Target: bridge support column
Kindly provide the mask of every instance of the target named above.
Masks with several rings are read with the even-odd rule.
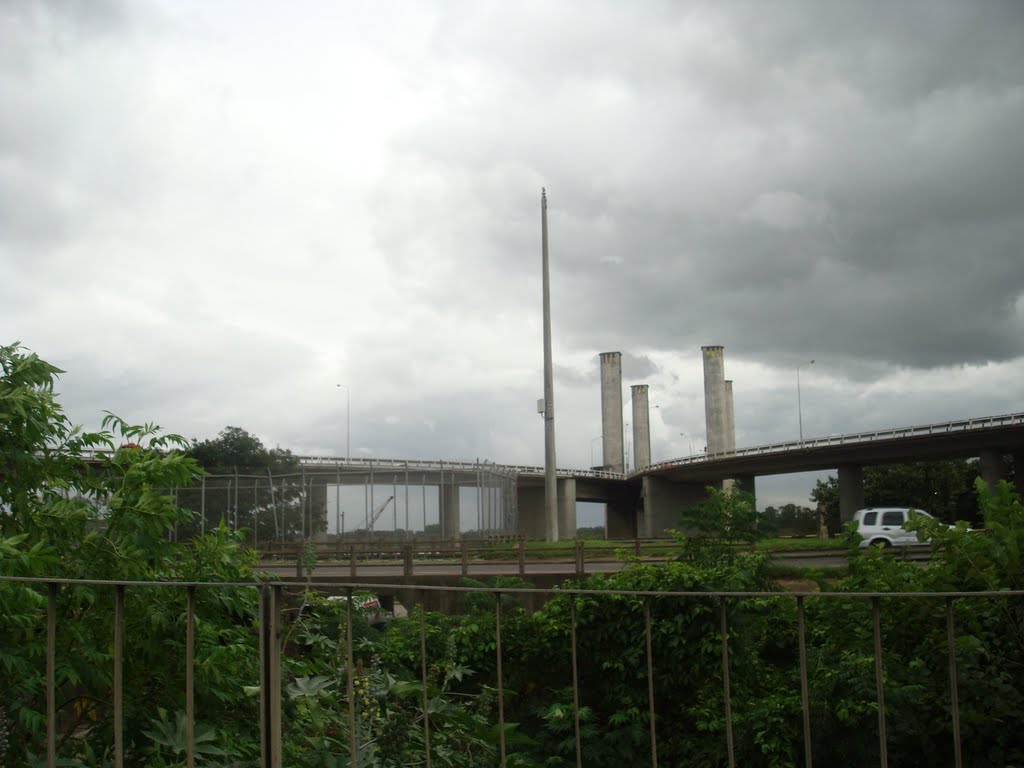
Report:
[[[642,497],[643,507],[638,527],[639,535],[646,538],[665,537],[665,530],[670,528],[677,529],[681,526],[680,516],[684,510],[706,500],[707,496],[704,486],[700,484],[679,484],[651,476],[643,476],[642,481]]]
[[[577,491],[575,478],[562,478],[557,480],[557,502],[559,539],[571,539],[575,537],[577,528],[576,509],[576,499]]]
[[[1016,491],[1024,501],[1024,451],[1018,451],[1013,454],[1013,460],[1014,476]]]
[[[453,482],[449,485],[442,484],[440,488],[441,502],[440,506],[441,514],[440,522],[442,538],[446,540],[455,539],[459,537],[461,527],[460,523],[459,486]]]
[[[518,533],[529,539],[544,539],[546,535],[546,515],[545,510],[544,487],[526,487],[520,486],[517,491],[518,517]]]
[[[840,523],[844,524],[852,520],[855,512],[864,507],[863,468],[857,464],[838,467],[838,478],[840,502]]]
[[[754,497],[754,503],[756,509],[756,477],[753,475],[744,475],[733,479],[733,487],[737,490],[747,493]]]
[[[608,539],[620,539],[633,538],[638,535],[642,535],[637,526],[636,514],[627,501],[623,499],[606,501],[606,535]]]
[[[310,525],[310,538],[319,542],[327,541],[327,488],[326,483],[315,482],[317,478],[311,478],[309,486],[310,499],[309,503]]]
[[[980,452],[979,456],[980,474],[987,486],[990,492],[995,492],[999,481],[1003,476],[1002,455],[998,450],[988,449]]]

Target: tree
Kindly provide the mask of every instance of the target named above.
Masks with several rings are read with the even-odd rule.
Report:
[[[276,473],[295,472],[299,466],[291,451],[278,447],[268,450],[259,439],[242,428],[227,425],[214,440],[194,441],[186,453],[206,469],[212,472],[216,470],[269,470]]]
[[[132,581],[251,581],[253,557],[240,549],[236,538],[224,528],[209,531],[188,548],[175,544],[169,535],[176,524],[187,523],[192,514],[176,506],[166,488],[189,485],[200,470],[193,460],[174,450],[187,444],[180,436],[163,434],[156,425],[130,425],[108,413],[101,432],[85,435],[71,425],[52,394],[60,370],[14,344],[0,350],[0,576]],[[58,746],[63,765],[101,765],[110,741],[113,714],[110,701],[112,586],[81,582],[72,586],[55,586],[58,660],[56,673]],[[181,710],[184,671],[178,661],[185,646],[178,628],[182,610],[181,591],[142,589],[129,591],[124,632],[133,642],[124,662],[124,687],[132,692],[123,709],[129,764],[144,764],[146,747],[142,734],[156,707]],[[27,755],[43,742],[46,726],[46,680],[38,661],[46,654],[47,601],[32,584],[0,580],[0,688],[4,693],[8,758],[18,765],[35,764]],[[246,627],[257,615],[253,590],[223,589],[214,601],[200,601],[197,610],[196,655],[197,705],[209,710],[225,709],[224,723],[252,733],[251,708],[240,690],[258,678],[254,640]],[[85,450],[96,446],[109,450],[97,461],[86,461]]]
[[[191,536],[223,517],[233,529],[243,528],[248,532],[251,541],[285,540],[312,534],[317,525],[322,529],[325,520],[322,513],[310,521],[305,521],[306,490],[299,474],[299,465],[291,451],[278,447],[268,450],[258,438],[240,427],[226,426],[215,439],[194,440],[185,453],[211,474],[201,489],[194,488],[180,496],[186,504],[203,515],[188,531],[179,530],[179,535]]]
[[[734,487],[724,490],[708,485],[707,490],[708,496],[707,500],[683,512],[681,516],[682,531],[669,531],[683,544],[681,558],[706,565],[717,562],[731,560],[739,546],[753,544],[765,535],[759,528],[759,519],[753,495]]]

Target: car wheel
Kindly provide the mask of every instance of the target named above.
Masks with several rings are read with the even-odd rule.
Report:
[[[879,538],[871,541],[870,546],[880,545],[884,548],[888,548],[892,546],[892,543],[887,539]]]

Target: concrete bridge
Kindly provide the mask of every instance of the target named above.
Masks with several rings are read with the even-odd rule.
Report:
[[[656,537],[677,524],[681,511],[706,499],[706,486],[720,486],[728,480],[755,494],[757,477],[808,471],[838,470],[841,516],[845,522],[863,505],[863,466],[953,458],[980,458],[982,477],[992,486],[1000,479],[1004,454],[1013,456],[1018,489],[1024,491],[1024,413],[1003,415],[810,439],[679,458],[628,471],[557,469],[557,511],[562,539],[572,537],[576,529],[576,501],[604,503],[609,538]],[[480,533],[518,533],[534,539],[545,539],[544,467],[473,461],[371,459],[301,456],[298,474],[284,476],[234,474],[205,476],[196,487],[175,490],[180,504],[201,513],[202,519],[214,524],[224,516],[237,527],[250,527],[244,510],[271,503],[284,487],[302,500],[301,528],[289,535],[303,538],[325,536],[335,513],[328,501],[328,488],[365,487],[365,520],[389,493],[406,512],[418,502],[409,495],[421,496],[424,525],[427,506],[436,511],[443,539],[459,538],[463,505],[472,505]]]
[[[605,503],[609,538],[652,537],[677,524],[680,511],[706,499],[706,489],[732,479],[744,490],[756,493],[756,477],[809,471],[838,470],[842,519],[846,521],[863,505],[863,466],[954,458],[980,458],[982,475],[991,486],[1001,478],[1003,455],[1010,454],[1014,459],[1018,489],[1024,481],[1024,412],[908,427],[900,427],[731,450],[664,461],[627,473],[598,470],[557,469],[559,530],[569,537],[576,530],[575,505],[577,501]],[[330,457],[299,457],[302,468],[327,482],[333,471],[343,483],[409,483],[409,479],[438,487],[442,534],[449,539],[458,535],[460,487],[473,486],[485,470],[489,477],[503,479],[495,528],[544,539],[544,467],[466,462],[383,460],[346,460]]]

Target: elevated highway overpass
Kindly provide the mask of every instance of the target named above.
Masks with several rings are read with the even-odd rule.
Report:
[[[609,536],[655,536],[668,527],[677,526],[680,511],[705,498],[706,488],[732,478],[743,488],[754,493],[756,477],[812,471],[833,470],[838,471],[842,520],[849,520],[857,509],[863,507],[863,466],[958,458],[980,458],[982,477],[992,486],[1001,478],[1004,455],[1013,455],[1019,491],[1024,480],[1024,413],[1004,415],[870,431],[752,447],[710,455],[703,454],[660,462],[622,475],[606,473],[559,473],[560,484],[576,483],[576,499],[608,503]],[[534,487],[542,487],[543,467],[518,467],[520,499],[527,503]],[[524,532],[540,527],[529,524],[532,508],[520,507],[520,519],[525,519]]]
[[[743,488],[754,492],[757,477],[811,471],[838,470],[842,517],[847,520],[863,503],[863,466],[953,458],[980,458],[982,475],[990,485],[1000,480],[1004,455],[1013,455],[1019,488],[1024,476],[1024,413],[1003,415],[815,438],[667,460],[627,473],[565,468],[557,470],[559,529],[564,537],[576,531],[575,506],[579,500],[606,504],[608,535],[614,538],[651,537],[677,525],[680,511],[706,498],[706,487],[733,480]],[[408,513],[410,486],[423,496],[432,495],[444,538],[457,538],[460,532],[460,506],[473,503],[481,530],[523,534],[530,538],[544,538],[544,467],[473,461],[416,460],[299,456],[297,475],[289,476],[290,489],[303,488],[302,536],[325,534],[332,512],[327,501],[327,487],[360,485],[366,487],[366,517],[385,498],[380,491],[389,487]],[[202,519],[218,520],[225,510],[239,510],[241,498],[274,501],[274,476],[236,474],[204,477],[199,487],[178,490],[179,502],[202,513]],[[260,490],[261,481],[270,488]]]

